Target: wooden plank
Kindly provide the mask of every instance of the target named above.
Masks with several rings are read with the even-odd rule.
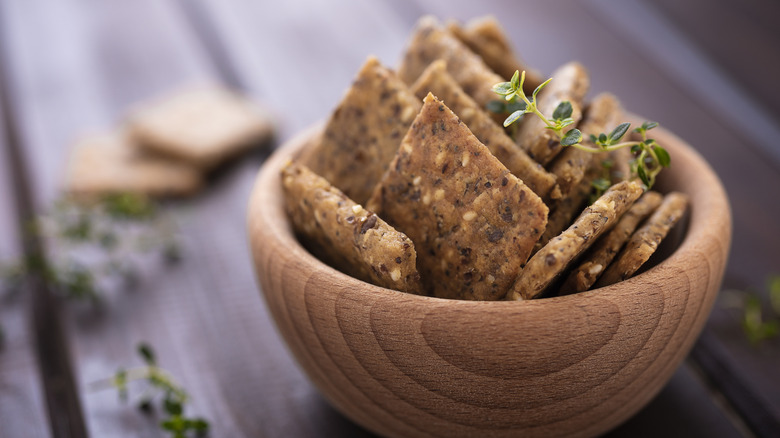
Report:
[[[80,406],[79,396],[74,380],[69,346],[66,340],[67,334],[63,329],[62,314],[56,297],[45,279],[37,275],[26,275],[18,290],[29,304],[30,311],[25,329],[29,328],[28,347],[35,357],[42,395],[46,405],[51,435],[55,437],[86,436],[86,430]],[[32,184],[29,169],[29,155],[25,155],[19,133],[16,111],[12,103],[17,96],[13,91],[11,74],[3,69],[0,73],[0,110],[3,114],[3,126],[7,143],[6,154],[9,171],[8,177],[15,188],[14,203],[17,225],[16,229],[22,258],[45,260],[42,241],[38,235],[25,230],[28,223],[36,214]],[[0,49],[0,58],[5,66],[13,51],[11,45],[2,45]],[[0,13],[0,22],[7,20],[7,11],[3,9]]]
[[[98,127],[108,128],[108,121],[116,118],[129,101],[160,91],[181,81],[191,79],[187,74],[197,70],[185,64],[193,60],[159,52],[144,53],[131,39],[114,37],[114,46],[96,37],[132,30],[129,26],[112,28],[124,13],[140,12],[136,10],[118,9],[108,20],[96,15],[101,9],[91,9],[77,2],[64,2],[58,5],[62,10],[36,10],[27,3],[17,2],[9,5],[9,33],[17,52],[11,54],[17,87],[20,91],[16,102],[23,119],[22,127],[32,159],[32,170],[39,179],[39,197],[47,200],[55,197],[57,183],[45,179],[45,175],[60,174],[69,141],[82,130]],[[112,302],[98,315],[75,311],[70,321],[81,387],[86,388],[89,382],[112,375],[118,367],[129,363],[136,342],[145,339],[166,350],[166,345],[151,336],[134,333],[128,323],[134,321],[120,303]],[[119,405],[114,394],[99,394],[85,393],[84,406],[91,434],[97,436],[130,436],[143,429],[150,433],[158,429],[155,422],[141,418],[132,407],[128,416],[121,413],[128,409]],[[158,65],[171,75],[160,75],[155,68],[133,69],[121,63],[127,58],[148,56],[149,66]],[[135,33],[135,38],[166,36],[145,34],[141,25]],[[144,17],[131,15],[128,24],[137,24]],[[148,3],[146,12],[153,18],[158,16]],[[55,83],[54,96],[42,96]],[[132,309],[139,313],[147,312],[142,304]],[[145,39],[145,47],[157,44],[153,39]],[[147,333],[167,330],[152,326]],[[97,84],[103,84],[109,91],[103,94]],[[50,45],[56,45],[57,50],[40,50]],[[190,389],[197,400],[199,390]],[[57,53],[68,53],[68,57],[59,57]],[[154,54],[165,55],[162,59],[154,58]],[[121,102],[111,108],[112,100]],[[22,22],[25,26],[11,26]],[[105,329],[96,321],[105,323]]]
[[[257,294],[244,235],[244,209],[258,161],[244,161],[214,180],[214,187],[196,201],[173,208],[182,225],[186,254],[183,264],[172,268],[152,268],[137,291],[111,291],[102,310],[71,307],[70,324],[80,386],[112,374],[119,365],[134,364],[133,345],[144,339],[157,347],[163,364],[179,377],[195,398],[191,411],[211,418],[215,436],[303,436],[359,434],[363,432],[334,412],[302,375],[280,341]],[[219,74],[193,32],[204,32],[186,22],[173,3],[148,0],[107,5],[71,0],[40,10],[20,0],[6,2],[13,17],[3,23],[4,38],[15,50],[10,68],[21,118],[19,126],[36,180],[36,194],[41,206],[55,195],[67,142],[86,128],[105,127],[119,118],[128,104],[178,83]],[[444,2],[428,4],[368,4],[343,0],[327,4],[289,5],[233,0],[226,2],[203,0],[201,14],[208,15],[236,73],[229,81],[273,105],[286,122],[282,139],[329,114],[367,54],[374,53],[391,66],[396,63],[417,12],[436,11],[449,15],[452,6]],[[761,160],[760,152],[734,146],[744,143],[741,134],[721,125],[722,119],[702,109],[699,97],[679,88],[679,79],[635,52],[635,43],[619,39],[583,8],[568,3],[578,13],[561,15],[559,7],[532,4],[513,14],[521,24],[508,28],[528,62],[548,72],[570,58],[584,59],[597,78],[594,92],[608,89],[623,97],[630,109],[645,114],[658,114],[664,124],[695,142],[725,179],[733,202],[756,214],[735,214],[735,245],[730,272],[738,278],[767,273],[775,255],[778,241],[749,230],[770,229],[778,206],[769,206],[765,214],[751,205],[770,190],[760,182],[777,180],[776,169]],[[155,436],[156,425],[116,402],[115,393],[84,393],[84,406],[90,431],[95,436]],[[458,5],[457,17],[467,18],[480,13],[513,10],[510,2]],[[524,36],[543,35],[547,45],[534,44]],[[691,400],[707,399],[697,388]],[[637,81],[649,88],[636,90]],[[569,31],[549,32],[561,26]]]
[[[670,0],[654,0],[648,5],[657,10],[711,61],[754,99],[767,109],[768,114],[780,114],[780,89],[772,85],[780,73],[780,57],[771,55],[777,53],[777,45],[780,41],[780,30],[773,18],[780,14],[780,3],[757,0],[745,0],[738,3],[727,1],[708,1],[698,0],[681,2]]]
[[[38,8],[23,0],[13,0],[2,3],[3,21],[0,29],[7,52],[4,64],[10,86],[14,93],[11,97],[14,108],[20,141],[24,146],[23,157],[35,179],[32,183],[35,206],[39,212],[56,196],[64,174],[63,163],[67,155],[67,146],[79,129],[94,129],[106,125],[110,119],[104,108],[99,105],[89,105],[88,102],[99,102],[100,82],[94,75],[95,60],[85,58],[84,48],[89,46],[83,18],[79,13],[84,7],[72,7],[60,2],[45,8]],[[33,25],[42,26],[38,29],[32,29]]]
[[[374,53],[383,64],[395,66],[400,58],[402,48],[409,32],[409,23],[402,20],[393,6],[383,3],[368,3],[351,0],[338,0],[325,3],[318,2],[294,3],[272,3],[243,0],[218,1],[214,0],[199,0],[201,12],[212,21],[215,32],[239,74],[241,82],[251,95],[260,97],[275,109],[284,121],[280,138],[285,138],[326,117],[335,106],[368,56]]]
[[[743,437],[749,434],[736,418],[725,415],[719,405],[711,401],[711,395],[688,363],[684,363],[673,376],[667,386],[641,411],[635,417],[604,436],[610,438],[625,437],[644,438],[642,437],[678,436],[708,438],[706,437]]]
[[[720,342],[713,334],[705,332],[692,352],[691,356],[697,368],[701,370],[712,387],[726,398],[731,407],[739,414],[750,430],[758,436],[771,436],[780,430],[780,417],[777,412],[772,412],[772,407],[762,395],[754,390],[751,384],[747,383],[741,373],[740,366],[734,363],[732,358],[728,351],[724,349]],[[778,362],[776,358],[772,360],[766,360],[767,365],[775,367]]]
[[[0,424],[5,436],[27,436],[35,438],[42,438],[51,436],[48,426],[48,419],[38,372],[38,365],[32,345],[34,341],[29,330],[29,318],[30,296],[17,288],[10,290],[0,290],[0,372]],[[4,109],[0,105],[0,207],[0,265],[4,266],[21,257],[18,221],[11,177],[11,166],[8,152],[11,146],[8,144],[7,119]],[[2,86],[0,85],[0,101],[4,101]],[[0,70],[0,84],[4,76]]]
[[[726,279],[760,289],[769,273],[777,269],[774,262],[780,258],[780,234],[765,232],[774,228],[775,219],[780,212],[780,203],[765,201],[777,198],[774,188],[780,181],[780,164],[767,155],[765,138],[774,138],[777,123],[772,121],[773,127],[766,127],[761,116],[755,118],[756,125],[750,125],[748,121],[757,110],[749,100],[738,98],[739,92],[719,75],[714,65],[705,63],[691,54],[692,50],[685,40],[675,39],[658,42],[657,36],[662,35],[666,38],[673,34],[665,23],[637,2],[623,2],[621,8],[614,8],[603,2],[593,1],[593,15],[618,25],[609,38],[627,45],[617,50],[627,54],[628,64],[638,67],[615,77],[613,82],[626,90],[617,94],[627,102],[628,108],[638,113],[651,115],[672,131],[695,146],[710,163],[723,181],[732,204],[734,227],[733,245]],[[631,89],[628,83],[643,75],[642,69],[648,77],[642,81],[644,90]],[[646,59],[630,56],[630,47],[638,47]],[[743,106],[750,107],[749,114],[741,114]],[[708,100],[720,95],[717,105]],[[728,108],[732,100],[736,107]],[[761,139],[754,138],[756,132]]]
[[[112,392],[87,392],[88,383],[112,375],[119,366],[135,363],[134,345],[144,339],[157,348],[161,363],[180,379],[193,397],[191,412],[211,419],[214,436],[315,436],[323,431],[360,432],[356,427],[338,417],[302,377],[276,335],[255,286],[244,230],[244,209],[259,162],[246,160],[214,180],[212,189],[194,202],[173,207],[174,214],[182,220],[186,259],[179,267],[151,269],[136,291],[110,291],[99,309],[69,306],[69,326],[87,423],[92,436],[156,436],[157,422],[141,417],[134,409],[123,407]],[[9,27],[16,51],[11,55],[15,89],[20,90],[15,101],[22,119],[21,127],[41,198],[50,199],[56,194],[56,179],[44,175],[59,174],[68,140],[85,128],[104,127],[120,116],[129,103],[180,83],[214,74],[171,3],[141,1],[107,5],[69,1],[45,14],[17,1],[9,7],[9,23],[25,23]]]

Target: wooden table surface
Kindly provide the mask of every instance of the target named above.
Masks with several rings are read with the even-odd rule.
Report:
[[[771,18],[780,11],[775,3],[746,0],[739,9],[726,1],[600,0],[542,2],[413,0],[364,2],[353,0],[266,2],[246,0],[2,0],[0,10],[0,261],[34,250],[34,242],[22,241],[19,230],[32,212],[43,210],[58,194],[70,143],[82,132],[113,127],[133,103],[190,81],[218,80],[273,108],[280,122],[277,144],[328,115],[367,56],[375,53],[384,63],[396,66],[414,22],[425,13],[462,19],[488,14],[498,15],[527,63],[546,73],[570,59],[586,64],[593,78],[591,95],[605,90],[617,94],[630,110],[656,120],[696,147],[723,179],[733,210],[735,236],[723,288],[764,290],[765,278],[780,271],[780,233],[775,229],[780,212],[780,126],[777,121],[780,98],[775,81],[780,72],[779,35]],[[151,271],[134,290],[110,291],[99,308],[56,300],[35,284],[18,294],[0,297],[0,321],[6,336],[0,355],[0,437],[165,437],[155,423],[119,401],[115,393],[88,391],[89,383],[113,374],[120,365],[136,364],[135,345],[145,340],[157,348],[160,363],[178,377],[194,398],[189,412],[209,418],[213,437],[370,436],[330,407],[297,367],[270,320],[254,278],[245,231],[245,210],[253,179],[263,159],[259,153],[219,173],[202,196],[171,206],[182,232],[186,254],[179,266]],[[780,341],[776,339],[752,348],[741,331],[740,316],[720,299],[693,353],[655,400],[610,436],[780,436]]]

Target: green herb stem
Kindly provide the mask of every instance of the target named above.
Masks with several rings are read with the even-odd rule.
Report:
[[[602,153],[628,147],[638,155],[631,163],[632,172],[649,188],[654,184],[656,177],[663,167],[667,167],[670,162],[669,154],[659,146],[655,140],[647,138],[647,131],[657,126],[656,122],[646,122],[634,130],[642,135],[642,141],[619,142],[630,127],[630,123],[620,123],[612,132],[591,136],[593,146],[582,143],[583,137],[582,132],[575,128],[564,131],[566,127],[575,123],[572,118],[573,108],[570,101],[561,101],[553,112],[552,117],[548,118],[539,109],[537,103],[537,95],[553,78],[547,80],[536,88],[530,100],[523,91],[525,72],[516,71],[510,81],[494,84],[493,91],[504,98],[507,103],[489,104],[486,109],[496,112],[506,112],[509,108],[514,109],[504,122],[504,127],[508,127],[518,121],[526,114],[533,114],[545,123],[547,129],[554,131],[560,144],[565,147],[572,147],[591,153]],[[525,105],[517,102],[519,97]]]

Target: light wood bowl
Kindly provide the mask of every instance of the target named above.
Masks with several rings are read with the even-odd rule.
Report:
[[[721,283],[731,239],[730,208],[722,184],[701,156],[669,132],[657,128],[652,135],[671,152],[672,166],[661,174],[660,189],[687,192],[691,200],[688,226],[678,247],[670,256],[646,272],[613,286],[569,296],[520,302],[470,302],[417,296],[376,287],[345,275],[314,258],[297,242],[284,211],[279,172],[284,160],[307,149],[321,132],[321,124],[287,143],[268,160],[258,176],[249,204],[248,228],[257,275],[268,306],[278,328],[297,361],[328,400],[346,416],[371,431],[386,436],[485,436],[508,437],[593,436],[606,432],[635,414],[659,392],[689,351],[705,323]]]

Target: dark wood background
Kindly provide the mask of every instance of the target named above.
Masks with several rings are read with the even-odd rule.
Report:
[[[385,64],[396,65],[415,20],[426,13],[463,20],[486,14],[498,15],[527,63],[546,73],[570,59],[582,61],[593,75],[592,92],[614,91],[630,110],[656,120],[695,146],[722,177],[734,212],[734,240],[723,289],[762,289],[769,274],[780,273],[780,235],[776,228],[780,214],[780,127],[776,119],[780,110],[778,4],[770,1],[642,0],[620,1],[599,0],[542,2],[413,0],[364,2],[349,0],[276,2],[241,0],[2,0],[0,10],[0,261],[34,250],[34,242],[20,240],[20,226],[33,211],[41,211],[57,196],[70,143],[80,132],[110,129],[134,102],[191,81],[216,79],[272,107],[279,119],[278,143],[329,114],[368,54],[376,54]],[[203,195],[172,207],[181,227],[186,253],[181,265],[150,270],[136,289],[110,292],[100,307],[58,302],[38,287],[0,298],[0,321],[7,337],[0,353],[0,437],[137,437],[164,437],[154,422],[118,401],[115,392],[89,392],[88,383],[112,375],[118,367],[136,363],[135,344],[146,340],[158,349],[160,362],[181,380],[194,398],[189,412],[210,418],[214,437],[348,436],[370,435],[329,407],[293,362],[269,318],[254,279],[245,232],[245,209],[252,183],[263,157],[260,153],[222,171]],[[776,339],[756,348],[749,345],[741,331],[739,313],[720,300],[694,352],[656,399],[630,421],[612,432],[611,436],[780,436],[780,342]]]

